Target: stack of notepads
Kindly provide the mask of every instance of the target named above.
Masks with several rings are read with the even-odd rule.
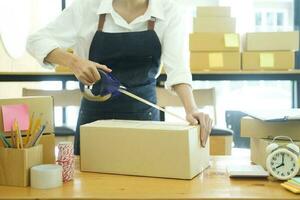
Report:
[[[294,178],[293,178],[281,184],[281,186],[282,186],[288,190],[294,193],[300,193],[300,177],[296,177]]]

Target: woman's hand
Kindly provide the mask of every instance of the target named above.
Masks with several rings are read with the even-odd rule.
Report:
[[[96,81],[100,80],[100,75],[97,69],[97,68],[101,69],[106,72],[111,72],[112,70],[107,67],[107,66],[99,64],[95,62],[90,61],[85,59],[83,59],[77,56],[74,56],[70,65],[70,67],[77,79],[83,83],[84,84],[90,86],[88,85],[93,85]]]
[[[60,65],[64,66],[68,66],[73,72],[77,79],[86,85],[91,85],[100,79],[100,75],[97,69],[98,67],[106,72],[111,72],[112,70],[107,67],[107,66],[96,63],[82,58],[65,50],[60,48],[55,49],[49,53],[45,59],[46,62]]]
[[[201,124],[200,125],[200,140],[202,147],[205,147],[206,143],[211,132],[213,121],[208,114],[203,113],[196,110],[190,112],[188,112],[186,116],[186,119],[193,125]]]

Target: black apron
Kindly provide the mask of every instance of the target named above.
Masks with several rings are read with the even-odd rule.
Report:
[[[105,20],[106,14],[102,14],[99,18],[98,30],[95,34],[90,47],[89,60],[105,65],[112,69],[112,74],[131,92],[151,102],[156,104],[156,76],[159,70],[161,54],[161,45],[158,37],[154,30],[155,22],[155,17],[148,21],[148,30],[139,32],[113,33],[102,32]],[[74,148],[76,156],[80,154],[80,140],[79,126],[85,124],[98,120],[107,119],[145,120],[159,121],[159,111],[153,108],[123,94],[119,95],[104,102],[95,102],[89,101],[83,98],[81,103],[76,130]]]

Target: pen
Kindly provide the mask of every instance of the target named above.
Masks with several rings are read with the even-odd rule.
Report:
[[[43,125],[40,130],[40,131],[37,136],[35,140],[32,145],[33,146],[37,145],[38,144],[39,144],[40,139],[43,134],[44,131],[46,127],[46,125]]]
[[[6,138],[4,134],[1,132],[0,133],[0,138],[2,142],[3,143],[5,148],[11,148],[11,144],[9,142]]]

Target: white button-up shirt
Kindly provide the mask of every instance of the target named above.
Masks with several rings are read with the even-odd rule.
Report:
[[[71,6],[64,10],[60,16],[44,28],[33,34],[28,38],[27,47],[28,52],[36,58],[43,67],[54,67],[50,63],[46,63],[44,60],[47,55],[56,48],[73,48],[77,54],[83,58],[88,59],[90,46],[94,35],[98,26],[99,14],[107,14],[103,30],[105,32],[131,32],[147,30],[148,21],[152,16],[156,18],[155,31],[158,36],[162,46],[162,63],[167,74],[166,86],[169,88],[173,85],[181,83],[186,83],[191,85],[192,79],[186,56],[188,35],[185,28],[182,13],[177,5],[170,0],[149,0],[149,5],[145,14],[137,18],[129,24],[115,11],[112,5],[113,0],[74,0]]]

